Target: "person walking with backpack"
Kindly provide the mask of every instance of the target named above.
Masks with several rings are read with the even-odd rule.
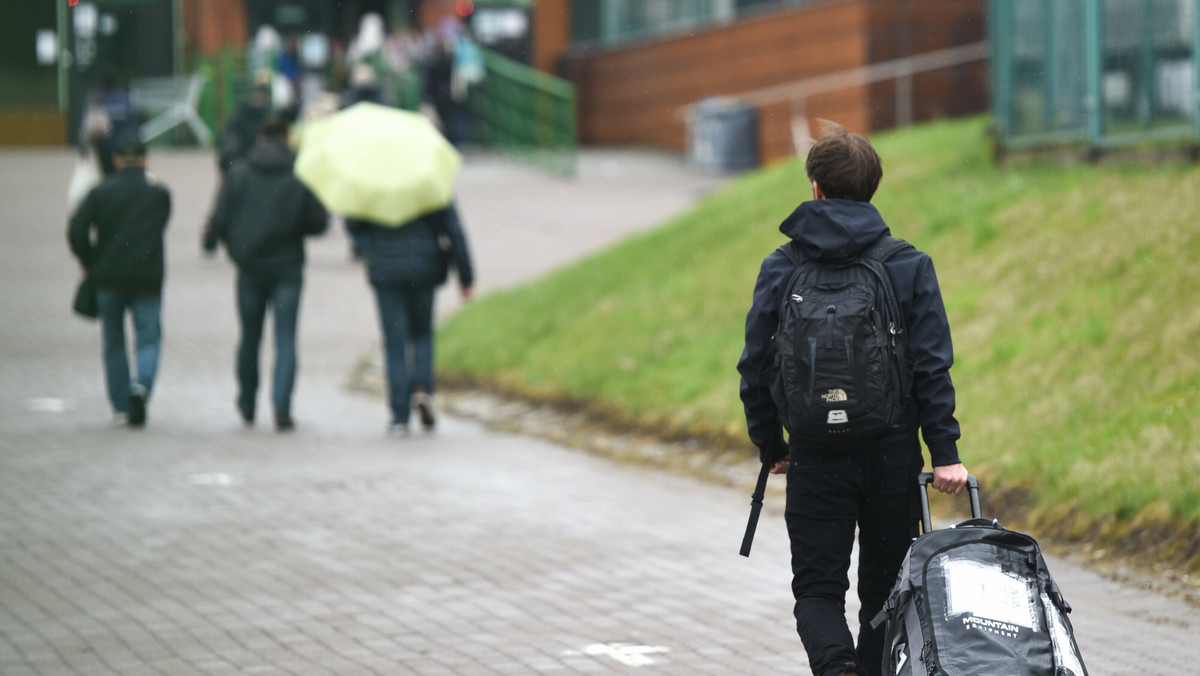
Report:
[[[327,210],[293,172],[295,158],[287,145],[290,124],[284,117],[275,114],[262,123],[257,144],[245,161],[234,163],[221,185],[216,204],[203,239],[203,248],[211,255],[222,241],[238,269],[236,292],[241,335],[236,359],[239,388],[236,404],[245,425],[254,424],[259,378],[259,356],[266,311],[270,306],[274,319],[275,355],[272,392],[276,431],[286,432],[294,429],[291,406],[298,361],[296,346],[305,254],[304,237],[322,234],[328,226]]]
[[[165,274],[164,235],[171,212],[171,197],[167,187],[148,179],[146,172],[146,146],[133,134],[117,141],[113,154],[114,173],[89,192],[69,221],[68,239],[71,250],[97,288],[96,297],[103,334],[103,357],[108,395],[116,423],[141,428],[146,422],[148,401],[155,381],[160,356],[162,291]],[[125,316],[131,314],[136,336],[134,362],[136,370],[132,378],[125,334]]]
[[[809,152],[805,166],[814,199],[800,204],[779,228],[791,240],[763,260],[746,321],[745,348],[738,363],[741,396],[751,439],[771,473],[788,475],[785,516],[791,547],[795,620],[814,676],[881,675],[884,632],[869,625],[886,600],[919,523],[918,476],[923,466],[918,431],[928,446],[936,490],[956,495],[964,491],[968,473],[958,457],[959,424],[955,418],[955,393],[949,371],[954,360],[949,327],[931,257],[892,235],[871,201],[882,177],[881,160],[867,139],[830,122]],[[858,593],[860,604],[857,641],[851,634],[844,611],[855,531],[859,533]]]

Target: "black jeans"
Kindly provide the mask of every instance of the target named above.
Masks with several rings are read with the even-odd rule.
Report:
[[[796,621],[814,676],[839,675],[847,662],[857,663],[861,673],[877,676],[881,673],[883,631],[870,629],[870,621],[886,601],[912,539],[918,534],[919,508],[916,479],[923,465],[917,439],[905,429],[898,429],[866,442],[800,450],[793,446],[788,473],[786,519],[791,546]],[[857,649],[845,616],[845,597],[849,587],[848,575],[856,526],[859,532],[858,593],[861,605]]]

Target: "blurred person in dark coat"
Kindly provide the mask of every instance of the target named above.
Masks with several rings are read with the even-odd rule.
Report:
[[[235,162],[246,157],[255,147],[258,135],[263,123],[271,113],[271,95],[269,81],[256,83],[250,91],[247,97],[236,109],[233,117],[222,134],[218,146],[218,166],[223,177]]]
[[[123,137],[114,146],[113,158],[114,172],[88,194],[70,219],[68,233],[70,248],[96,286],[103,341],[103,356],[108,396],[113,409],[115,422],[141,428],[145,424],[148,399],[153,389],[160,356],[162,289],[165,275],[164,236],[171,210],[171,197],[166,187],[146,178],[146,146],[133,135]],[[131,376],[125,333],[125,316],[131,314],[136,337],[135,363],[137,375]]]
[[[433,326],[435,289],[448,279],[450,264],[456,269],[462,298],[470,300],[474,280],[472,264],[466,239],[456,208],[452,203],[446,208],[422,215],[397,228],[349,218],[346,226],[362,241],[369,279],[376,296],[383,336],[391,419],[390,432],[402,436],[409,435],[411,414],[415,408],[423,428],[431,431],[437,422],[434,404],[434,343]]]
[[[107,177],[118,171],[114,159],[117,143],[137,135],[143,118],[134,107],[131,96],[115,75],[106,75],[98,92],[94,93],[86,107],[81,133],[81,139],[85,147],[90,146],[94,149],[102,174]]]
[[[263,122],[257,144],[244,161],[233,163],[223,183],[202,244],[207,252],[213,252],[221,241],[238,269],[236,291],[241,334],[237,355],[238,395],[236,405],[245,424],[253,424],[256,415],[260,346],[268,306],[274,316],[275,358],[272,392],[276,429],[285,432],[294,429],[291,404],[298,364],[296,342],[305,257],[304,237],[324,233],[328,223],[328,213],[314,195],[294,175],[295,157],[286,144],[290,127],[286,118],[276,115]]]

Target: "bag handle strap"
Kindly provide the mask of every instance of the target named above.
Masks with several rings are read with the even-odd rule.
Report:
[[[766,486],[770,475],[771,464],[763,463],[752,498],[750,515],[740,551],[740,555],[748,558],[763,504]]]

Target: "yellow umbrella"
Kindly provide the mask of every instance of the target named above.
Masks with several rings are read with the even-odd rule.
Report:
[[[399,226],[418,216],[447,206],[452,200],[455,179],[461,164],[461,156],[428,119],[419,114],[363,101],[323,119],[306,124],[300,135],[295,172],[330,211],[386,225]]]

